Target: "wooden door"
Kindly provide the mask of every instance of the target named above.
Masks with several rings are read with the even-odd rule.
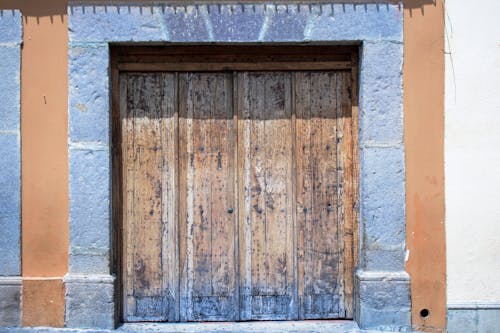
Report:
[[[179,208],[180,236],[179,242],[180,286],[180,307],[181,321],[211,320],[236,320],[238,316],[238,300],[236,290],[236,275],[235,242],[236,220],[234,212],[235,200],[234,192],[235,180],[235,144],[232,97],[232,75],[222,73],[180,73],[179,78],[179,154],[180,172],[179,195],[181,199]]]
[[[122,138],[122,163],[123,175],[122,179],[123,215],[123,259],[124,319],[128,321],[153,321],[178,320],[178,270],[177,237],[178,219],[177,203],[178,174],[177,153],[178,149],[177,126],[177,75],[172,73],[163,74],[122,74],[120,82],[120,92],[121,98],[120,115]]]
[[[353,178],[350,86],[351,77],[349,72],[296,72],[294,78],[294,87],[296,123],[295,140],[296,166],[296,184],[297,272],[299,319],[352,318],[353,282],[354,267],[353,256],[353,182]]]
[[[353,166],[352,159],[351,74],[347,71],[278,71],[256,72],[239,72],[128,73],[121,76],[121,130],[123,177],[123,208],[124,316],[126,321],[286,320],[303,319],[351,318],[353,293]]]
[[[294,267],[294,191],[292,123],[291,74],[287,72],[258,73],[245,72],[238,75],[239,119],[239,185],[240,223],[240,289],[241,319],[293,319],[297,317],[297,310],[294,298],[294,289],[296,285]]]

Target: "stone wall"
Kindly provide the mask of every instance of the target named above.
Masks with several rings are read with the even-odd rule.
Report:
[[[20,156],[21,152],[20,141],[20,69],[22,34],[22,25],[20,12],[15,10],[0,10],[0,92],[1,96],[0,107],[0,326],[19,325],[21,316],[21,222],[21,171]]]

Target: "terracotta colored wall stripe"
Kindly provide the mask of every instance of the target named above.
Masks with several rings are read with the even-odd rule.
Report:
[[[405,0],[404,45],[405,58],[404,63],[404,97],[405,119],[406,174],[407,232],[407,242],[409,253],[407,269],[411,277],[412,303],[412,320],[414,328],[430,332],[443,332],[446,326],[446,282],[444,208],[444,29],[444,5],[442,0]],[[430,312],[425,319],[420,312],[426,309]]]
[[[67,1],[57,0],[38,2],[18,1],[1,1],[0,8],[16,8],[21,10],[23,18],[23,45],[21,57],[21,119],[22,201],[22,264],[23,286],[23,326],[37,326],[41,325],[64,326],[64,289],[61,277],[67,273],[68,259],[68,168],[67,145],[67,46],[68,42],[67,27]]]
[[[40,2],[39,9],[32,5],[23,10],[24,20],[24,43],[22,53],[21,95],[22,113],[21,120],[22,134],[22,239],[22,266],[23,276],[40,277],[63,276],[67,273],[68,241],[68,194],[67,121],[67,60],[68,56],[67,45],[68,41],[67,28],[66,5],[65,1],[53,1],[49,4]]]

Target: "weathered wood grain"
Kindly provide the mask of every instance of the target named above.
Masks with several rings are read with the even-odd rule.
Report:
[[[354,287],[355,253],[354,223],[355,217],[354,209],[356,180],[354,165],[355,158],[353,154],[354,146],[353,122],[352,109],[352,92],[353,90],[351,72],[345,71],[338,74],[337,79],[337,150],[339,190],[338,191],[338,199],[339,204],[338,209],[339,239],[341,246],[343,255],[340,259],[339,285],[341,285],[340,292],[341,297],[340,302],[343,303],[344,313],[339,314],[346,318],[353,318],[353,307]]]
[[[179,293],[178,278],[179,280],[178,264],[179,260],[178,255],[178,226],[179,222],[178,209],[178,156],[179,152],[178,143],[178,75],[175,73],[164,73],[162,76],[162,106],[165,110],[165,114],[162,118],[161,125],[161,136],[163,151],[163,161],[161,178],[162,200],[162,254],[163,284],[166,289],[164,294],[166,295],[168,301],[166,311],[166,318],[170,321],[179,321],[179,309],[178,305]]]
[[[172,120],[174,111],[173,102],[164,103],[164,78],[168,86],[174,85],[173,74],[169,78],[161,75],[128,74],[126,92],[122,98],[126,98],[126,108],[122,113],[123,142],[122,147],[126,167],[124,167],[124,217],[126,232],[124,252],[126,257],[126,289],[127,298],[125,304],[127,321],[150,320],[155,321],[168,319],[173,299],[171,292],[176,289],[167,284],[164,276],[171,274],[170,267],[164,266],[163,244],[170,240],[165,238],[164,226],[176,223],[171,217],[172,211],[167,209],[164,217],[163,188],[169,180],[169,174],[175,174],[175,160],[169,159],[168,154],[174,151],[175,141],[169,133],[172,129]]]
[[[338,126],[337,107],[343,103],[337,99],[338,74],[334,72],[295,72],[295,109],[297,113],[296,147],[297,163],[297,220],[299,232],[298,239],[298,280],[300,318],[307,319],[343,317],[343,305],[339,301],[342,292],[339,279],[343,281],[344,274],[340,271],[340,263],[342,256],[342,250],[340,246],[338,224],[339,226],[339,207],[343,207],[343,202],[338,200],[339,186],[337,180],[337,144]]]
[[[356,263],[357,142],[354,73],[337,71],[200,72],[128,73],[120,75],[120,141],[123,230],[123,259],[124,317],[126,321],[173,321],[268,320],[353,318],[353,276]]]
[[[185,220],[181,219],[181,228],[185,228],[186,245],[185,258],[180,259],[187,263],[181,273],[181,320],[236,320],[238,307],[237,303],[234,247],[235,237],[234,192],[234,139],[232,96],[232,77],[228,74],[181,73],[180,78],[180,86],[185,92],[180,102],[180,122],[186,122],[181,128],[180,136],[185,137],[186,145],[180,147],[180,155],[187,169],[185,181],[186,193],[186,213],[181,212],[181,216],[186,216]]]
[[[242,230],[240,242],[246,242],[240,255],[242,259],[240,271],[245,273],[241,283],[244,293],[240,294],[242,306],[242,319],[288,319],[294,317],[293,305],[294,290],[293,227],[292,196],[292,169],[291,120],[290,73],[271,72],[267,73],[239,73],[240,86],[241,112],[239,137],[243,138],[240,151],[245,152],[240,155],[242,166],[240,192],[246,198],[240,200]]]

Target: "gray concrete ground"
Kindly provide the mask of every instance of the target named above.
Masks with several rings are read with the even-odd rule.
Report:
[[[281,332],[293,333],[387,333],[387,331],[360,330],[354,321],[347,321],[337,320],[335,321],[293,321],[281,322],[277,321],[269,322],[244,322],[234,323],[230,322],[216,323],[149,323],[125,324],[115,330],[75,329],[59,329],[38,327],[30,328],[0,328],[0,332],[5,333],[111,333],[238,333],[283,333]]]

